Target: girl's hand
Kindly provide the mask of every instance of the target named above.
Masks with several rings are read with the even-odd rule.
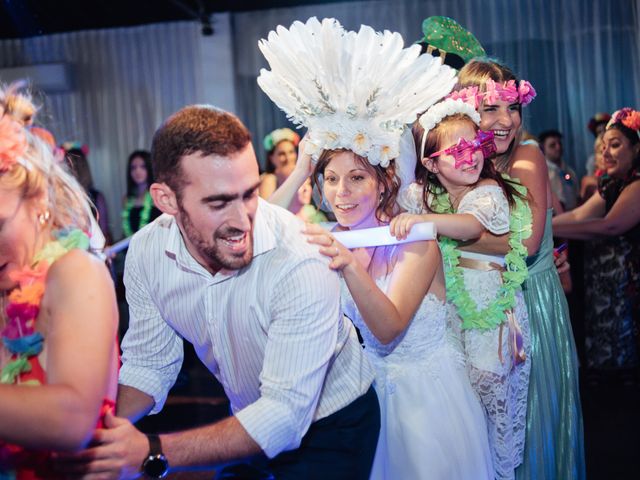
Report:
[[[320,246],[319,252],[324,255],[331,258],[331,262],[329,268],[340,271],[349,266],[355,263],[355,258],[352,252],[334,238],[332,234],[321,227],[317,225],[310,224],[306,224],[303,233],[308,236],[307,240],[309,243],[316,244]]]
[[[426,221],[423,215],[405,213],[401,213],[393,218],[390,223],[390,233],[399,240],[405,239],[410,232],[411,228],[416,224]]]

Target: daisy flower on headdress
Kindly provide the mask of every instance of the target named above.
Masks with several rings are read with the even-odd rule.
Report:
[[[18,159],[24,155],[27,149],[27,140],[23,127],[14,120],[8,115],[3,115],[0,119],[0,172],[5,172],[9,170],[14,166]]]

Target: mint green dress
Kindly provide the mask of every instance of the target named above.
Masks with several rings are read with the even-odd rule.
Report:
[[[527,424],[523,463],[516,470],[516,480],[569,480],[585,478],[585,469],[582,415],[578,382],[578,364],[567,304],[553,260],[553,246],[551,220],[552,212],[550,208],[547,213],[544,234],[538,253],[528,258],[529,278],[523,283],[523,291],[529,317],[531,340],[531,366],[527,408]]]

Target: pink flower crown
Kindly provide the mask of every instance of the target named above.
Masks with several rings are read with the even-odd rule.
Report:
[[[491,79],[487,79],[484,92],[480,92],[478,86],[471,86],[451,93],[447,98],[460,99],[477,109],[480,105],[482,101],[493,104],[498,100],[509,102],[517,102],[524,106],[529,105],[537,95],[535,90],[528,80],[521,80],[516,88],[515,80],[510,80],[501,84],[497,83]]]
[[[621,109],[614,112],[611,118],[607,124],[607,130],[612,124],[619,123],[632,130],[636,132],[640,138],[640,112],[628,107],[626,107]]]
[[[26,135],[23,127],[8,115],[3,115],[0,119],[0,174],[9,171],[20,159],[25,154],[28,145]]]

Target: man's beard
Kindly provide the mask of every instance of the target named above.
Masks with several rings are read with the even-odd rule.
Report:
[[[195,226],[186,210],[180,205],[180,214],[181,222],[188,240],[197,250],[200,255],[206,262],[208,267],[213,271],[217,271],[222,269],[231,270],[237,270],[246,266],[251,262],[253,255],[253,243],[252,232],[247,232],[248,238],[248,246],[245,252],[237,254],[221,252],[217,245],[216,239],[222,237],[227,237],[242,234],[243,232],[239,230],[231,228],[218,229],[213,234],[212,243],[207,243]]]

